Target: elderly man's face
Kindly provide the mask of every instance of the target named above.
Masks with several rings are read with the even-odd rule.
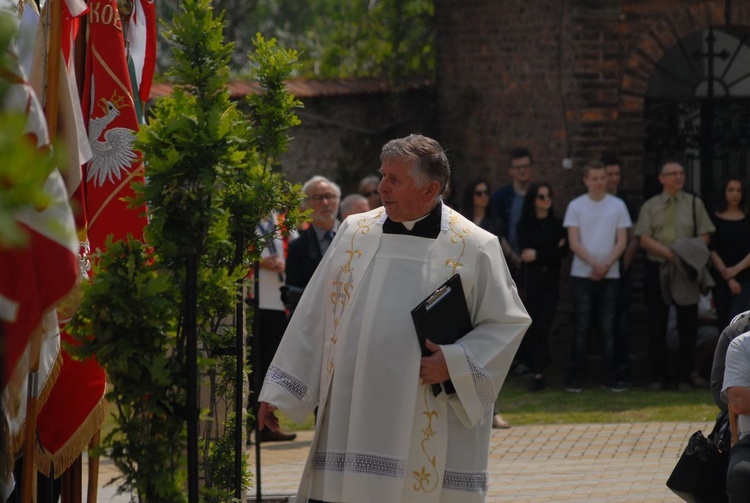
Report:
[[[436,203],[440,184],[436,181],[429,182],[422,187],[418,187],[410,169],[414,161],[399,158],[395,158],[384,161],[381,168],[382,179],[378,187],[382,202],[389,217],[396,222],[403,222],[417,219],[429,213]]]
[[[312,224],[317,227],[326,230],[331,230],[335,222],[338,211],[339,199],[333,187],[327,183],[322,181],[313,185],[308,188],[306,203],[307,208],[312,209]]]
[[[673,195],[683,189],[685,181],[685,175],[684,168],[678,163],[668,163],[663,166],[661,174],[659,176],[659,180],[665,191],[669,194]]]

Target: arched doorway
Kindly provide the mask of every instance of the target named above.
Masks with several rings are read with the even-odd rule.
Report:
[[[646,126],[644,183],[647,197],[658,189],[657,174],[661,161],[666,158],[676,158],[683,161],[687,173],[686,188],[700,195],[709,203],[727,175],[738,175],[747,180],[750,151],[750,31],[747,27],[708,27],[685,37],[663,55],[650,76],[644,106]]]

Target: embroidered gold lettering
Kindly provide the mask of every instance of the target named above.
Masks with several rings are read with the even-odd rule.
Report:
[[[89,22],[92,24],[98,24],[111,25],[118,31],[122,32],[122,25],[118,10],[111,4],[103,4],[100,2],[93,2],[88,6],[90,7],[89,16]]]

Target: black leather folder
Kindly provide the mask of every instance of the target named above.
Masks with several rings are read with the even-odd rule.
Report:
[[[428,339],[438,345],[452,344],[472,330],[472,324],[459,274],[454,274],[452,277],[427,296],[420,304],[411,311],[412,318],[416,331],[423,357],[433,354],[425,347],[425,340]],[[455,390],[450,380],[442,384],[447,393],[454,393]],[[432,389],[436,397],[441,391],[440,384],[433,384]]]

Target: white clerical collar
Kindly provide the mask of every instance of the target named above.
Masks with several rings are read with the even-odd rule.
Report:
[[[426,218],[431,213],[429,213],[425,215],[424,216],[414,220],[401,222],[404,227],[409,231],[413,230],[414,227],[416,223]]]
[[[452,210],[445,204],[441,202],[441,230],[445,231],[449,229],[450,225],[449,219],[449,215]],[[387,212],[382,210],[382,208],[378,209],[380,213],[376,223],[379,225],[383,225],[388,217]],[[414,221],[414,223],[427,217],[429,215],[425,215],[425,216],[421,218]],[[377,210],[371,210],[374,212]]]

